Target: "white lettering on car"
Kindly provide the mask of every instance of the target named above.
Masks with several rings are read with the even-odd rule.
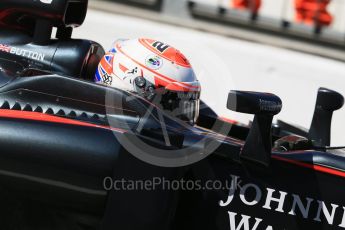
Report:
[[[269,210],[273,212],[283,213],[288,215],[297,216],[299,215],[303,219],[315,222],[325,222],[332,226],[336,224],[338,227],[345,228],[345,207],[341,207],[337,204],[329,203],[328,204],[323,201],[314,199],[307,197],[302,198],[298,195],[285,192],[270,188],[263,188],[258,185],[251,183],[242,184],[236,183],[236,185],[230,188],[228,196],[226,200],[222,200],[218,203],[220,207],[230,207],[234,200],[240,201],[242,205],[249,207],[258,206],[266,210]],[[259,225],[263,225],[265,220],[258,218],[240,214],[242,217],[241,221],[236,226],[236,219],[239,218],[237,213],[228,211],[230,223],[230,230],[248,230],[250,229],[255,230]],[[241,178],[235,175],[231,175],[232,184],[237,181],[242,182]],[[249,224],[251,219],[255,219],[255,223],[252,228]],[[266,225],[268,229],[273,229],[271,225]],[[248,193],[248,189],[255,193]],[[334,224],[335,220],[340,222]],[[290,202],[285,202],[289,198]],[[260,206],[262,202],[264,205]],[[288,203],[292,205],[285,205]],[[314,208],[310,209],[312,205]],[[297,213],[296,210],[300,210]]]
[[[15,55],[24,57],[39,61],[44,61],[45,55],[41,53],[36,52],[27,50],[14,47],[11,47],[10,53]]]

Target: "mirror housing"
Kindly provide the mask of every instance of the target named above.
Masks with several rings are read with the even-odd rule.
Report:
[[[35,0],[37,1],[29,0],[1,0],[0,5],[0,19],[1,25],[15,25],[20,26],[20,22],[25,18],[43,19],[51,22],[52,26],[57,27],[63,26],[66,27],[77,27],[81,25],[84,21],[87,12],[88,0]]]
[[[13,0],[1,0],[0,5],[0,28],[6,28],[23,31],[27,32],[34,37],[34,42],[38,44],[42,44],[46,42],[50,39],[53,26],[54,27],[58,28],[58,34],[68,34],[70,39],[71,30],[66,28],[72,28],[80,26],[84,21],[86,16],[88,4],[88,0]]]
[[[343,107],[344,103],[344,97],[339,93],[335,91],[329,89],[323,88],[319,88],[317,98],[315,109],[310,129],[308,135],[309,139],[313,141],[313,144],[321,147],[330,146],[331,140],[331,124],[334,111],[338,110]]]
[[[255,115],[252,125],[240,155],[241,159],[257,163],[267,167],[270,163],[272,146],[272,139],[271,128],[274,115],[278,114],[282,108],[282,102],[280,98],[274,94],[242,91],[231,91],[228,96],[227,108],[233,111]]]

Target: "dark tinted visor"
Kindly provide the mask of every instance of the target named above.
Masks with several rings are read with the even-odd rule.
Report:
[[[161,95],[161,99],[160,100],[159,105],[164,111],[173,116],[178,118],[191,124],[195,123],[199,115],[200,99],[200,92],[181,92],[165,90]]]

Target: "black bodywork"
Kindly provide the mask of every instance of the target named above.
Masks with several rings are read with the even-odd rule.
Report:
[[[341,108],[344,101],[342,95],[327,89],[320,88],[312,126],[310,132],[282,122],[272,125],[273,116],[280,111],[282,102],[276,95],[250,92],[230,91],[227,107],[232,110],[256,115],[250,127],[226,122],[205,105],[201,111],[197,127],[192,127],[165,115],[166,131],[173,142],[167,147],[162,137],[164,133],[156,107],[146,116],[151,104],[142,99],[126,100],[134,96],[127,92],[98,85],[92,82],[97,64],[104,53],[103,47],[92,41],[71,39],[72,27],[81,25],[86,15],[87,0],[53,0],[50,4],[32,0],[3,0],[0,4],[0,147],[1,229],[169,229],[338,229],[345,228],[344,206],[345,174],[344,152],[340,149],[330,150],[330,127],[333,111]],[[205,138],[218,146],[209,156],[192,165],[177,167],[161,167],[148,164],[136,158],[123,147],[120,140],[124,137],[135,136],[157,148],[175,150],[193,146],[202,154],[207,145],[200,145],[199,138]],[[152,190],[105,190],[104,178],[116,180],[151,180],[156,177],[172,180],[183,180],[198,181],[204,186],[210,181],[219,181],[233,186],[216,189],[180,189],[176,190],[159,188]],[[51,29],[57,27],[57,35],[51,39]],[[79,13],[69,15],[77,8]],[[113,98],[112,103],[108,103],[107,98]]]

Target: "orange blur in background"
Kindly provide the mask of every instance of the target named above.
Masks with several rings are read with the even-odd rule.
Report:
[[[332,24],[333,20],[333,16],[326,10],[331,0],[294,0],[295,10],[295,21],[299,23],[304,23],[310,25],[324,26],[328,26]],[[258,13],[262,4],[261,0],[232,0],[231,4],[233,8],[243,10],[248,10],[256,14]]]
[[[249,10],[254,13],[258,13],[259,10],[261,6],[261,0],[233,0],[232,3],[232,7],[236,9],[245,10]]]
[[[300,23],[303,23],[311,25],[328,26],[332,24],[333,20],[333,16],[327,11],[327,7],[329,4],[331,0],[295,0],[295,8],[296,12],[295,16],[295,20]]]

